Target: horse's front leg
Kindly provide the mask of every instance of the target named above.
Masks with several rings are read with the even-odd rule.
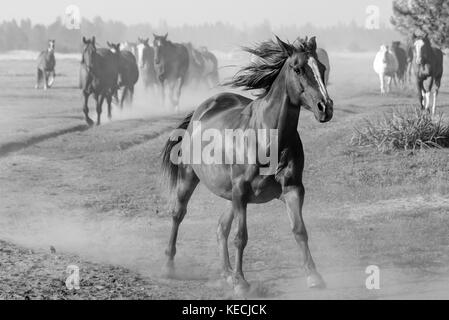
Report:
[[[43,81],[44,79],[43,89],[46,90],[48,89],[48,72],[44,70],[43,73],[44,78]]]
[[[417,87],[419,103],[422,111],[423,109],[424,111],[424,100],[423,102],[424,96],[423,81],[421,80],[417,80]]]
[[[301,182],[298,186],[283,187],[282,199],[285,201],[287,212],[291,222],[291,226],[295,239],[299,246],[301,258],[301,266],[305,271],[307,278],[307,284],[309,288],[325,288],[325,283],[320,274],[317,272],[316,267],[310,252],[308,245],[308,234],[303,220],[302,213],[305,191]]]
[[[100,125],[101,123],[101,119],[102,107],[104,100],[105,97],[103,93],[101,94],[96,94],[95,96],[96,102],[97,120],[97,125]]]
[[[88,103],[89,93],[85,91],[83,91],[84,99],[83,111],[85,115],[85,119],[88,125],[91,126],[94,124],[94,123],[90,117],[88,115],[89,111],[88,107]]]
[[[112,118],[112,94],[108,94],[106,97],[107,104],[108,108],[108,119],[111,120]]]
[[[248,241],[247,224],[247,202],[245,192],[246,183],[243,182],[239,183],[235,183],[232,192],[232,210],[238,225],[236,235],[234,240],[234,244],[237,250],[235,257],[234,280],[233,278],[234,289],[237,294],[241,294],[247,291],[250,286],[244,277],[242,265],[243,265],[243,253]]]
[[[379,75],[380,86],[381,94],[381,95],[385,94],[384,85],[384,76],[381,72]]]
[[[233,218],[234,218],[234,214],[233,210],[229,210],[221,215],[218,226],[217,233],[217,240],[219,245],[219,249],[220,257],[222,264],[222,277],[232,286],[232,270],[229,257],[228,246],[228,239],[232,224]]]

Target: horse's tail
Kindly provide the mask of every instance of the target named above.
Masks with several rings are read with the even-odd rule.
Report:
[[[178,173],[179,165],[172,162],[170,157],[173,147],[182,142],[182,137],[178,137],[177,141],[169,137],[161,153],[162,159],[162,171],[164,176],[168,177],[170,189],[173,189],[177,185],[178,179]],[[177,127],[177,129],[182,129],[186,130],[193,116],[193,111],[187,115]]]

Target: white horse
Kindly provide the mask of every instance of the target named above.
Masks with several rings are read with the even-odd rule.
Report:
[[[395,75],[398,69],[398,62],[396,57],[394,53],[389,50],[388,46],[382,45],[374,60],[373,65],[374,71],[379,75],[380,83],[381,94],[389,93],[391,89],[391,82]]]

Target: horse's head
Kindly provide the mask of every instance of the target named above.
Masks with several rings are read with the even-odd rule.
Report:
[[[48,51],[50,52],[54,52],[55,48],[55,40],[49,40],[48,43]]]
[[[417,36],[414,34],[412,39],[414,48],[415,63],[419,65],[422,65],[428,62],[429,56],[431,50],[431,46],[430,41],[427,34],[423,36]]]
[[[326,122],[332,119],[333,113],[333,103],[328,94],[325,84],[324,75],[326,68],[318,59],[316,52],[317,45],[314,37],[307,39],[299,39],[292,45],[284,42],[276,37],[278,44],[288,57],[284,63],[284,67],[286,74],[286,85],[287,93],[291,103],[300,107],[301,106],[314,113],[316,119],[320,122]]]
[[[119,54],[121,50],[121,46],[120,43],[112,43],[108,41],[107,44],[111,51],[116,54]]]
[[[95,62],[96,45],[95,44],[95,37],[92,37],[92,39],[87,39],[83,36],[83,47],[82,58],[82,62],[86,67],[88,71],[93,70]]]
[[[145,61],[144,57],[145,55],[145,51],[148,50],[149,50],[149,38],[144,39],[139,37],[138,40],[138,42],[136,46],[137,52],[137,61],[140,68],[143,68],[148,61]]]
[[[164,52],[166,48],[168,34],[167,32],[164,36],[160,36],[155,34],[153,34],[154,38],[153,42],[154,52],[155,50],[154,60],[155,64],[161,64],[164,54]]]
[[[380,50],[379,51],[381,55],[382,61],[385,65],[388,61],[388,59],[389,47],[386,45],[384,44],[380,46]]]

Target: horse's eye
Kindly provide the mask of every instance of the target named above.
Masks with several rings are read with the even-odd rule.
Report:
[[[301,69],[297,67],[294,67],[293,69],[295,73],[299,75],[301,73]]]

